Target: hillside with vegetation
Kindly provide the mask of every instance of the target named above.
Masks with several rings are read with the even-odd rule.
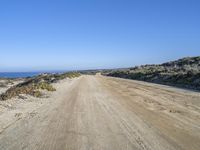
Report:
[[[7,90],[4,93],[0,94],[0,101],[5,100],[7,100],[17,96],[20,96],[20,94],[27,94],[36,97],[41,97],[42,95],[41,89],[42,90],[53,91],[57,90],[52,86],[52,83],[55,83],[66,78],[72,78],[79,77],[80,75],[80,73],[74,72],[67,72],[69,73],[55,74],[43,74],[36,76],[24,79],[25,81],[16,85],[12,86]]]
[[[163,84],[192,89],[199,90],[200,90],[200,56],[198,57],[189,57],[183,58],[178,60],[165,63],[156,65],[144,65],[126,69],[120,69],[108,71],[104,73],[104,74],[108,76],[124,78],[129,79],[140,80],[150,82]]]

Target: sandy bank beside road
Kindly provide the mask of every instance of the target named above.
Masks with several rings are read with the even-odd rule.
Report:
[[[7,128],[16,122],[24,118],[28,117],[32,117],[37,114],[37,109],[38,109],[43,106],[46,107],[51,104],[53,103],[55,96],[53,95],[57,95],[61,89],[65,88],[71,84],[72,80],[77,80],[75,79],[64,79],[64,80],[57,82],[59,83],[54,83],[53,85],[57,90],[58,91],[51,93],[53,92],[43,91],[44,96],[42,97],[44,98],[38,98],[28,95],[20,95],[23,97],[15,97],[11,99],[4,101],[0,101],[0,133],[1,133]],[[9,87],[13,86],[21,82],[22,82],[22,80],[18,80],[20,81],[17,81],[12,84],[7,85],[7,87],[1,88],[0,87],[0,92],[2,93],[6,91]]]

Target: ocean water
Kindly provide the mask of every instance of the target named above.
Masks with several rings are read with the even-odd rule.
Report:
[[[59,71],[58,70],[54,71],[47,71],[33,72],[0,72],[0,78],[22,78],[31,77],[39,75],[43,73],[63,73],[72,71],[70,70],[63,70]]]
[[[17,78],[32,77],[40,74],[43,72],[0,72],[0,77],[3,78]]]

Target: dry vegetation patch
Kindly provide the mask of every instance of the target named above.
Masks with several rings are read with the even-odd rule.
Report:
[[[16,84],[18,85],[13,86],[10,88],[4,93],[0,95],[0,100],[5,100],[10,99],[13,97],[19,96],[21,94],[26,94],[31,95],[35,97],[41,97],[42,95],[41,89],[42,90],[52,91],[56,91],[56,90],[52,85],[51,83],[54,83],[60,80],[67,78],[74,78],[80,76],[80,74],[78,73],[70,72],[72,73],[54,74],[44,74],[34,77],[28,78],[22,83]]]

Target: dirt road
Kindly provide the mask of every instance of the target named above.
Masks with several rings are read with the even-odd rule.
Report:
[[[19,150],[23,149],[32,150],[96,150],[173,150],[177,150],[181,149],[188,150],[200,150],[200,93],[177,89],[143,82],[126,80],[122,79],[104,77],[98,76],[83,76],[68,83],[63,83],[52,96],[52,101],[36,109],[33,114],[17,120],[0,133],[0,150]]]

